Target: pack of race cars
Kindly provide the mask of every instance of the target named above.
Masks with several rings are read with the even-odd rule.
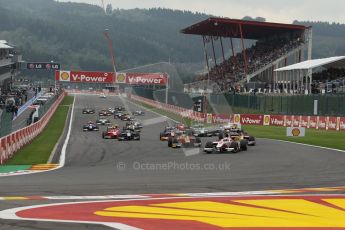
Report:
[[[99,118],[94,122],[90,121],[83,125],[83,131],[87,132],[88,131],[100,131],[100,126],[106,126],[106,130],[102,132],[102,139],[117,139],[120,141],[128,141],[135,140],[140,141],[140,133],[143,126],[141,122],[137,120],[134,116],[140,116],[144,114],[144,111],[139,111],[133,112],[133,116],[126,112],[125,108],[121,106],[116,106],[113,108],[103,109],[98,112]],[[107,118],[111,116],[115,119],[119,119],[127,122],[121,129],[118,124],[113,124],[109,118]],[[95,108],[87,107],[82,110],[82,114],[95,114]]]
[[[166,127],[160,134],[160,141],[168,141],[168,147],[175,148],[190,148],[188,147],[201,148],[202,146],[202,142],[200,137],[212,137],[214,136],[218,138],[213,141],[207,141],[203,149],[204,153],[237,153],[241,151],[247,151],[248,146],[255,146],[256,142],[255,137],[250,135],[243,130],[241,128],[238,124],[232,123],[224,125],[211,127],[206,127],[202,124],[198,124],[191,127],[187,127],[181,124],[177,124],[176,126],[172,127]]]
[[[179,123],[175,125],[167,127],[159,135],[161,141],[166,141],[169,148],[201,148],[204,153],[237,153],[241,151],[247,151],[248,146],[255,146],[256,142],[255,138],[242,130],[240,125],[233,123],[229,123],[224,125],[214,126],[206,126],[200,123],[189,127],[183,124]],[[140,110],[132,112],[132,115],[128,113],[124,107],[120,106],[116,106],[112,108],[103,109],[98,112],[99,117],[95,122],[90,121],[83,125],[83,131],[100,131],[100,126],[106,126],[106,130],[102,132],[102,139],[117,139],[120,141],[140,140],[140,135],[143,125],[135,116],[142,116],[146,114]],[[118,124],[113,124],[108,117],[114,116],[114,119],[119,119],[126,122],[124,126],[121,129]],[[87,107],[82,110],[82,114],[95,114],[95,108]],[[201,137],[210,138],[214,137],[214,141],[204,141],[204,148]]]

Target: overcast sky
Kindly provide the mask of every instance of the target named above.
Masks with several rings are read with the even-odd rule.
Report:
[[[113,4],[113,8],[122,8],[126,9],[137,8],[149,8],[158,7],[185,10],[195,11],[214,15],[232,18],[241,18],[247,15],[254,17],[260,16],[265,18],[269,21],[291,23],[294,19],[303,20],[324,21],[345,23],[345,0],[104,0],[105,4],[109,3]],[[100,5],[102,0],[58,0],[61,1],[65,1],[82,2]]]

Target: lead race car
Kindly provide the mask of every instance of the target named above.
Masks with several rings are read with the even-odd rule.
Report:
[[[106,109],[102,109],[104,110],[99,111],[99,116],[110,116],[114,114],[110,111]]]
[[[97,124],[91,121],[90,120],[87,124],[83,125],[83,131],[99,131],[99,128]]]
[[[229,134],[225,134],[225,137],[220,139],[220,140],[212,142],[207,142],[204,148],[204,152],[209,153],[237,153],[241,151],[247,151],[248,141],[244,139],[241,140],[239,137],[230,137]]]

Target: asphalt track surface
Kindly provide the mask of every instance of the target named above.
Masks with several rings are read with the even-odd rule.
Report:
[[[172,121],[163,120],[161,116],[148,111],[138,119],[151,124],[144,127],[140,141],[122,142],[115,140],[103,140],[100,132],[82,132],[82,125],[90,120],[95,121],[99,115],[82,115],[82,108],[91,104],[98,110],[122,104],[123,100],[118,97],[109,97],[103,100],[97,96],[85,96],[77,95],[71,135],[67,151],[65,167],[59,170],[38,174],[0,178],[0,196],[26,196],[97,195],[140,194],[223,192],[238,191],[250,191],[295,188],[343,186],[345,171],[345,153],[341,152],[287,143],[275,141],[258,139],[256,147],[249,147],[248,151],[235,154],[207,154],[167,148],[167,142],[159,141],[159,132]],[[59,223],[23,222],[0,220],[0,229],[87,229],[91,226]],[[36,204],[51,203],[51,201],[0,201],[0,210]],[[126,106],[133,111],[141,108],[126,101]],[[92,226],[92,229],[108,229],[103,226]],[[121,125],[125,123],[110,117],[111,120]]]

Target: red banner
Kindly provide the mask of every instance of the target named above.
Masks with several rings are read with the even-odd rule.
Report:
[[[110,83],[114,82],[114,76],[113,72],[98,72],[78,71],[69,71],[59,70],[61,71],[56,71],[55,74],[56,81],[63,82],[85,83]]]
[[[345,117],[340,117],[339,120],[339,130],[344,131],[345,131]]]
[[[292,125],[293,123],[293,116],[286,115],[285,118],[285,126],[290,127],[294,126]]]
[[[233,120],[231,115],[227,114],[213,114],[212,117],[212,122],[215,123],[223,123],[232,122],[232,120]]]
[[[320,117],[322,116],[318,117],[318,127],[316,128],[321,129],[326,129],[327,124],[326,119],[326,117]]]
[[[166,85],[168,82],[168,78],[167,74],[159,73],[117,73],[116,78],[116,82],[118,83],[122,83],[134,85]]]
[[[270,115],[270,119],[269,124],[271,126],[284,126],[284,120],[285,122],[284,116],[280,115]]]
[[[259,115],[245,114],[241,114],[240,117],[241,124],[246,125],[263,125],[264,121],[264,115]]]
[[[295,127],[299,127],[300,125],[300,116],[292,116],[292,126]]]
[[[328,117],[328,121],[327,124],[328,124],[327,126],[329,130],[337,130],[337,117]]]
[[[301,116],[300,121],[300,127],[302,127],[307,128],[309,125],[309,117],[307,116]]]
[[[309,118],[309,122],[308,126],[310,126],[307,128],[312,128],[316,129],[318,127],[317,124],[317,117],[315,116],[310,116]]]

